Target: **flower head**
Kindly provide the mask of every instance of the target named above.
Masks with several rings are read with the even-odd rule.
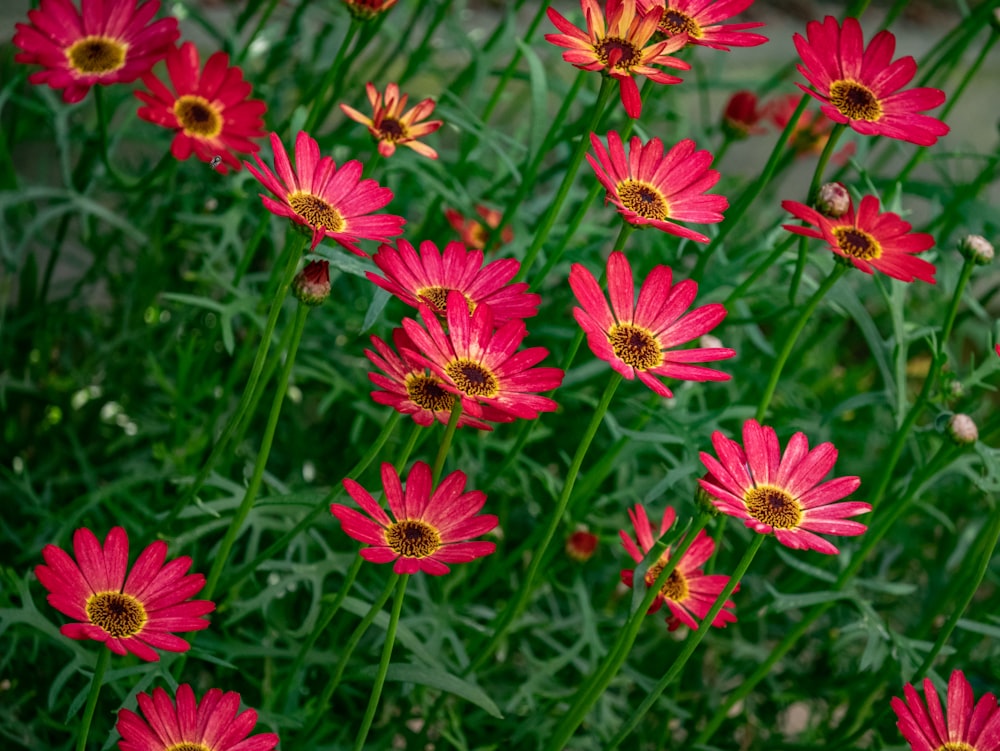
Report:
[[[283,144],[275,132],[270,135],[277,176],[254,154],[259,170],[245,162],[248,169],[279,201],[260,194],[265,207],[276,215],[286,217],[312,231],[311,251],[325,237],[329,237],[351,252],[368,257],[355,243],[360,239],[370,239],[384,242],[401,233],[405,220],[399,216],[384,214],[367,215],[386,206],[393,198],[392,191],[373,180],[361,178],[363,165],[355,160],[348,161],[338,169],[331,157],[320,157],[318,143],[305,132],[299,132],[296,139],[295,154],[296,170],[292,168]]]
[[[257,713],[252,708],[239,713],[241,697],[237,692],[224,692],[216,688],[210,689],[197,703],[190,684],[181,684],[177,689],[174,701],[162,687],[154,689],[151,696],[143,692],[137,695],[139,714],[126,709],[120,709],[116,728],[122,739],[117,746],[122,751],[199,751],[206,748],[215,751],[272,751],[280,740],[275,733],[263,733],[247,738],[257,722]]]
[[[568,536],[565,543],[565,551],[568,556],[574,560],[581,563],[585,562],[590,559],[593,555],[599,542],[598,536],[586,529],[586,527],[575,531]]]
[[[758,108],[758,98],[753,92],[746,90],[741,90],[734,93],[730,98],[723,113],[722,126],[727,135],[734,139],[742,139],[752,134],[759,134],[765,132],[758,124],[764,114]]]
[[[755,0],[639,0],[640,9],[645,11],[658,9],[663,13],[656,29],[667,38],[686,38],[687,43],[728,51],[730,46],[743,47],[758,46],[769,41],[767,37],[753,33],[746,33],[746,30],[765,26],[763,22],[720,24],[724,21],[746,10]]]
[[[833,468],[838,452],[831,443],[823,443],[810,451],[807,437],[800,432],[792,436],[783,455],[774,430],[752,419],[745,422],[743,428],[743,446],[716,431],[711,438],[719,459],[703,452],[699,456],[711,476],[698,480],[701,487],[713,497],[713,503],[723,513],[743,519],[746,526],[762,534],[774,533],[779,542],[793,549],[810,549],[833,555],[839,552],[834,545],[813,533],[851,536],[862,534],[867,529],[864,525],[845,518],[871,511],[871,505],[860,502],[839,502],[860,486],[859,477],[840,477],[821,484],[820,480]]]
[[[925,233],[910,233],[911,225],[892,212],[879,213],[879,200],[874,196],[864,196],[856,214],[852,202],[844,214],[837,218],[829,218],[809,207],[795,201],[782,201],[782,207],[800,219],[814,226],[782,225],[787,231],[826,241],[832,252],[848,260],[861,271],[871,274],[875,268],[893,278],[906,282],[918,279],[934,285],[935,265],[912,255],[934,246],[934,237]]]
[[[797,156],[822,153],[832,132],[834,122],[821,112],[806,109],[801,112],[788,137],[788,142]],[[764,107],[765,116],[779,129],[783,132],[798,107],[800,96],[795,94],[787,94],[771,101]],[[844,164],[855,151],[855,144],[850,142],[837,151],[833,156],[831,161],[836,164]]]
[[[608,362],[614,370],[630,380],[637,378],[659,395],[671,398],[672,392],[656,376],[695,381],[724,381],[730,378],[729,374],[689,364],[720,360],[734,356],[735,352],[727,348],[671,349],[699,337],[719,324],[727,313],[719,303],[707,304],[685,315],[697,292],[697,284],[689,279],[672,286],[672,270],[666,266],[656,266],[643,283],[636,303],[632,270],[624,254],[616,251],[610,255],[607,266],[608,289],[611,301],[611,308],[594,276],[582,264],[574,264],[568,281],[581,307],[574,308],[574,317],[586,333],[589,346],[596,356]]]
[[[405,94],[401,96],[398,85],[394,83],[389,83],[384,96],[369,82],[366,86],[367,95],[373,109],[373,117],[369,118],[357,110],[345,104],[340,104],[341,109],[349,118],[367,126],[370,133],[378,144],[378,152],[387,158],[394,153],[397,144],[406,146],[423,155],[433,159],[438,159],[436,150],[416,140],[437,130],[444,123],[439,120],[420,123],[430,115],[436,105],[433,99],[426,98],[403,114],[408,98]]]
[[[527,292],[529,285],[524,282],[509,284],[521,265],[516,259],[508,258],[495,260],[483,266],[483,252],[479,250],[468,250],[457,242],[448,243],[442,254],[433,242],[427,241],[421,242],[419,256],[412,244],[400,238],[395,249],[389,245],[382,245],[372,259],[385,276],[380,276],[372,272],[367,273],[368,279],[415,308],[426,304],[438,314],[444,314],[448,295],[451,291],[461,292],[471,310],[483,303],[490,304],[496,324],[501,324],[513,318],[527,318],[535,315],[541,300],[539,295]]]
[[[454,230],[459,233],[461,243],[468,247],[485,250],[490,234],[479,221],[472,218],[467,218],[458,211],[453,209],[446,209],[445,217]],[[476,213],[481,217],[486,226],[492,230],[499,226],[502,216],[500,212],[477,203],[475,207]],[[513,230],[509,225],[502,230],[500,238],[491,250],[502,244],[510,243],[514,239]]]
[[[396,4],[398,0],[342,0],[353,17],[361,21],[369,21],[386,12]]]
[[[446,307],[447,335],[434,311],[426,305],[420,306],[420,316],[426,329],[413,319],[404,319],[403,324],[416,349],[403,351],[404,357],[416,364],[426,366],[442,381],[441,388],[460,397],[463,409],[473,417],[489,419],[483,409],[488,406],[507,413],[515,418],[534,419],[542,412],[555,411],[555,401],[536,393],[555,389],[561,384],[564,372],[556,367],[534,367],[549,354],[544,347],[534,347],[515,352],[528,333],[523,320],[513,319],[495,329],[493,313],[489,305],[479,305],[471,313],[463,295],[455,290],[448,294]]]
[[[633,76],[642,75],[657,83],[664,84],[680,83],[681,79],[667,74],[651,66],[659,65],[682,70],[690,69],[690,64],[668,55],[685,46],[686,36],[681,36],[647,45],[657,28],[662,13],[657,7],[641,12],[636,7],[637,0],[606,0],[605,12],[601,11],[597,0],[580,0],[587,27],[586,32],[576,27],[550,6],[547,11],[548,17],[562,34],[546,34],[545,39],[555,45],[568,48],[563,54],[564,60],[581,69],[593,71],[604,71],[619,82],[621,100],[628,116],[635,119],[641,115],[641,97]]]
[[[210,57],[202,72],[198,51],[192,42],[186,42],[178,48],[173,49],[166,58],[167,68],[173,91],[149,71],[141,79],[150,92],[138,91],[134,94],[147,105],[138,109],[139,118],[176,131],[171,150],[177,160],[186,160],[193,152],[202,161],[211,163],[216,156],[232,169],[239,170],[242,165],[232,152],[253,153],[261,148],[253,140],[264,136],[262,117],[267,108],[263,101],[248,98],[252,87],[244,80],[240,67],[230,67],[228,55],[218,51]]]
[[[433,575],[443,575],[450,571],[448,564],[468,562],[495,552],[495,543],[470,540],[494,529],[498,522],[497,517],[489,514],[477,515],[485,504],[486,496],[482,491],[463,492],[467,476],[461,471],[451,472],[433,491],[430,465],[417,461],[408,475],[404,492],[399,475],[390,463],[384,463],[381,469],[382,483],[392,517],[387,514],[368,492],[358,483],[349,479],[342,481],[346,490],[368,516],[342,504],[331,504],[331,513],[338,518],[345,532],[353,538],[370,546],[359,551],[363,559],[377,563],[395,562],[393,569],[397,574],[409,574],[421,571]]]
[[[173,634],[204,629],[210,624],[202,616],[214,610],[215,604],[209,601],[188,599],[204,587],[205,579],[201,574],[185,575],[192,562],[189,557],[183,556],[164,564],[168,546],[162,541],[156,541],[145,548],[128,572],[128,539],[124,528],[114,527],[106,536],[103,546],[89,529],[77,529],[72,538],[76,561],[58,546],[46,545],[41,552],[46,563],[36,567],[35,574],[47,591],[49,605],[77,621],[61,626],[60,633],[72,639],[91,639],[103,642],[112,652],[121,655],[131,653],[146,661],[156,661],[160,658],[154,648],[174,652],[186,651],[190,644]]]
[[[46,84],[54,89],[63,89],[63,100],[68,103],[80,102],[94,84],[106,85],[134,81],[149,70],[171,50],[180,33],[176,18],[166,18],[150,23],[160,7],[160,0],[151,0],[137,5],[136,0],[83,0],[81,13],[70,0],[41,0],[39,8],[27,11],[30,24],[17,23],[13,43],[22,51],[14,57],[17,62],[42,65],[45,69],[28,76],[32,84]]]
[[[822,102],[821,111],[836,122],[848,125],[862,135],[881,135],[925,146],[933,145],[939,137],[949,133],[949,127],[938,119],[918,113],[941,105],[945,99],[944,91],[932,88],[900,89],[912,80],[918,66],[910,55],[891,62],[895,47],[895,36],[887,30],[880,31],[864,49],[862,30],[856,18],[845,18],[842,28],[834,16],[827,16],[823,22],[811,21],[806,27],[807,39],[796,33],[793,40],[803,62],[796,67],[814,88],[796,84],[805,92]]]
[[[607,135],[608,149],[595,133],[590,136],[596,158],[588,153],[586,157],[606,191],[606,201],[614,202],[625,221],[637,226],[651,226],[674,235],[708,243],[708,236],[674,223],[680,221],[703,223],[717,223],[723,220],[722,212],[729,206],[725,196],[705,194],[720,179],[720,174],[709,167],[714,157],[707,151],[697,151],[694,141],[684,138],[664,155],[662,142],[656,137],[643,145],[638,135],[631,138],[627,155],[619,133],[612,131]]]
[[[666,619],[671,632],[682,624],[694,629],[698,628],[697,621],[705,618],[731,578],[724,575],[705,575],[700,567],[713,555],[715,545],[711,538],[701,530],[665,582],[650,607],[648,613],[655,613],[666,603],[672,615]],[[619,531],[623,546],[636,563],[640,563],[656,542],[674,524],[675,512],[671,507],[666,507],[658,532],[653,527],[642,504],[636,504],[635,509],[628,511],[635,534],[635,541],[625,529]],[[652,586],[670,560],[670,548],[666,549],[655,563],[650,565],[645,575],[646,586]],[[730,609],[734,608],[733,601],[728,600],[712,622],[712,626],[723,627],[737,619]],[[621,571],[622,582],[631,588],[634,582],[634,568]]]
[[[893,697],[890,704],[898,719],[897,726],[913,751],[1000,751],[1000,711],[994,694],[986,693],[975,704],[971,686],[961,670],[954,670],[950,676],[947,700],[947,716],[943,712],[938,694],[929,678],[924,679],[925,702],[921,698],[913,685],[908,683],[904,687],[904,699]]]

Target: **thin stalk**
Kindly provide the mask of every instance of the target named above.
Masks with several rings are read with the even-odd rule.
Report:
[[[626,243],[630,236],[636,229],[635,225],[623,220],[621,229],[612,247],[613,251],[623,251]]]
[[[402,34],[394,50],[388,54],[383,54],[381,62],[377,70],[368,76],[370,81],[382,81],[389,66],[396,61],[407,59],[406,47],[410,35]],[[419,20],[426,11],[424,2],[414,2],[410,15],[400,28],[405,29],[415,29]]]
[[[335,101],[338,91],[338,86],[333,86],[344,78],[340,74],[349,49],[361,27],[361,23],[353,17],[332,63],[315,94],[306,120],[302,130],[308,133],[312,131],[329,108],[321,105],[327,100],[326,91],[331,88],[329,99]]]
[[[66,237],[71,217],[71,213],[67,212],[61,217],[43,275],[38,298],[41,305],[45,305],[50,287],[55,267],[60,257],[62,247]]]
[[[398,457],[394,466],[398,475],[405,467],[412,452],[415,447],[418,440],[425,432],[425,427],[415,422],[414,422],[410,437]]]
[[[76,747],[76,751],[85,751],[90,729],[103,682],[104,675],[110,662],[111,651],[101,644],[92,678],[90,690],[81,720]]]
[[[795,241],[795,235],[790,234],[783,241],[777,244],[775,248],[753,272],[737,287],[727,296],[723,303],[724,306],[728,311],[734,303],[743,297],[756,280],[760,278],[781,256]]]
[[[373,155],[363,167],[363,178],[372,178],[382,159],[382,154],[377,148]]]
[[[409,575],[405,574],[398,577],[398,581],[382,654],[375,681],[360,729],[355,742],[354,751],[363,751],[365,744],[380,698],[391,657]]]
[[[261,212],[261,215],[250,239],[246,244],[243,255],[238,266],[232,282],[234,287],[238,286],[243,277],[249,269],[258,248],[268,228],[271,214],[268,212]]]
[[[599,195],[606,190],[600,182],[596,181],[579,205],[576,212],[570,220],[562,237],[557,245],[548,253],[546,262],[539,273],[531,282],[531,289],[536,292],[540,289],[548,275],[561,259],[570,241],[579,228],[590,208]],[[627,137],[623,133],[623,138]]]
[[[461,400],[456,399],[451,411],[447,426],[436,456],[432,472],[432,484],[436,486],[440,479],[441,474],[456,429],[462,413],[462,405]]]
[[[755,534],[753,539],[726,586],[705,618],[701,620],[698,629],[688,634],[682,651],[672,664],[670,668],[640,705],[626,721],[609,743],[605,751],[614,751],[632,731],[665,690],[680,674],[687,662],[710,629],[712,623],[746,572],[749,566],[765,539],[765,535]]]
[[[522,47],[518,45],[501,75],[483,112],[481,119],[483,123],[487,123],[499,102],[506,87],[516,71],[522,57]],[[523,38],[528,41],[534,34],[546,13],[549,2],[538,2],[538,7],[527,28],[524,33]]]
[[[251,46],[268,21],[278,4],[279,0],[269,0],[268,4],[245,43],[236,56],[234,64],[239,65],[243,62]]]
[[[398,83],[401,84],[411,76],[428,58],[427,51],[433,35],[450,10],[453,0],[438,0],[433,16],[428,24],[423,36],[414,51],[406,55],[406,64],[403,71],[398,78]],[[424,8],[426,13],[426,7],[425,3],[420,3]]]

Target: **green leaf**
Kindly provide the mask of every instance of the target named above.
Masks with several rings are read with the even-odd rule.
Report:
[[[530,128],[530,153],[535,154],[542,146],[548,127],[548,88],[544,66],[532,47],[527,44],[522,40],[518,38],[517,45],[528,64],[530,85],[532,114]]]
[[[496,703],[479,687],[441,669],[424,665],[408,663],[391,663],[388,668],[386,679],[392,681],[413,683],[438,689],[460,697],[482,709],[497,719],[504,719]],[[377,666],[373,665],[362,671],[365,676],[374,678]]]
[[[360,334],[367,333],[380,317],[388,301],[393,296],[389,292],[380,287],[374,287],[374,293],[370,304],[366,313]]]
[[[765,582],[766,587],[775,599],[771,606],[774,611],[779,612],[806,607],[822,603],[845,599],[853,599],[856,594],[850,591],[839,591],[829,590],[798,594],[784,594],[777,591],[769,582]]]

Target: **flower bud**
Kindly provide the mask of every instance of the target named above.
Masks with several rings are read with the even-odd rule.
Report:
[[[577,561],[582,563],[590,559],[594,553],[598,542],[598,537],[585,528],[574,532],[566,539],[565,550],[567,555]]]
[[[371,20],[383,13],[389,10],[392,6],[396,4],[397,0],[343,0],[348,10],[354,18],[362,22]]]
[[[329,263],[325,260],[316,260],[308,263],[296,276],[292,285],[292,290],[295,297],[302,303],[309,306],[318,306],[326,300],[330,293],[331,287],[329,273]]]
[[[825,216],[831,218],[838,218],[846,214],[851,205],[850,194],[844,185],[838,182],[831,182],[821,186],[814,203],[816,210]]]
[[[972,261],[977,265],[987,265],[993,262],[994,256],[994,248],[992,244],[982,236],[978,235],[970,234],[960,240],[959,245],[960,252],[968,259]]]
[[[965,414],[957,413],[950,418],[947,427],[948,434],[957,445],[967,445],[974,444],[978,439],[978,430],[976,425],[972,418]]]
[[[753,92],[743,90],[734,93],[727,104],[723,114],[722,125],[724,132],[732,139],[742,139],[753,133],[763,132],[760,128],[756,127],[763,114],[757,109],[758,98]]]
[[[702,488],[700,484],[696,487],[695,497],[695,501],[701,510],[708,513],[714,517],[718,516],[722,513],[714,504],[714,497]],[[711,474],[707,473],[700,479],[708,481],[713,481],[714,479]]]

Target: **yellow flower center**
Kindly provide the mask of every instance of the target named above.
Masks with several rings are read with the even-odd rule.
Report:
[[[435,412],[449,410],[453,407],[455,399],[454,395],[442,389],[440,379],[429,375],[411,375],[406,380],[407,392],[411,400],[420,407]]]
[[[614,68],[618,70],[627,70],[632,66],[638,64],[641,58],[641,52],[635,45],[628,41],[615,37],[606,37],[595,44],[594,50],[599,60],[607,67],[613,58],[617,58],[613,64]]]
[[[74,71],[83,75],[96,75],[110,73],[118,70],[124,67],[128,45],[122,42],[108,37],[94,35],[81,38],[68,47],[65,52],[69,64]]]
[[[491,371],[480,364],[467,359],[456,359],[448,364],[445,370],[459,389],[468,396],[492,398],[499,392],[499,383],[496,377]]]
[[[222,131],[223,119],[218,109],[202,97],[194,95],[185,95],[177,98],[173,109],[178,122],[188,136],[200,138],[214,138]]]
[[[831,82],[829,96],[830,102],[846,117],[856,120],[877,121],[882,117],[882,108],[878,100],[872,91],[866,87],[852,80],[843,79]]]
[[[660,191],[648,183],[629,178],[618,183],[616,188],[619,199],[625,208],[646,219],[653,220],[666,220],[669,216],[669,205]]]
[[[423,287],[416,292],[416,296],[424,301],[433,308],[437,313],[445,313],[448,294],[454,290],[440,286]],[[464,296],[470,314],[474,311],[476,306],[468,296]]]
[[[699,24],[691,17],[674,9],[668,8],[663,14],[659,23],[658,28],[662,33],[669,36],[673,36],[684,33],[693,38],[702,38],[703,32]]]
[[[173,745],[166,748],[165,751],[211,751],[211,749],[203,744],[184,741]]]
[[[939,747],[936,751],[978,751],[975,747],[969,744],[962,742],[948,742]]]
[[[648,370],[659,366],[663,363],[662,350],[659,343],[650,331],[632,324],[619,323],[612,326],[608,334],[608,338],[616,356],[626,364],[638,370]]]
[[[379,139],[383,141],[388,141],[393,143],[397,143],[405,140],[409,140],[409,132],[405,125],[399,120],[394,118],[384,118],[379,128]]]
[[[664,598],[677,602],[683,602],[688,596],[689,591],[687,581],[683,574],[675,568],[661,587],[659,591]],[[652,586],[668,562],[664,560],[655,564],[648,569],[645,578],[647,586]]]
[[[387,545],[401,556],[409,558],[425,558],[434,554],[441,546],[441,538],[437,529],[424,521],[408,519],[394,523],[385,530],[384,534]]]
[[[839,247],[846,255],[866,261],[879,258],[882,253],[881,245],[870,235],[862,230],[852,226],[835,226],[832,231]]]
[[[310,193],[302,192],[297,192],[289,195],[287,200],[292,209],[312,227],[325,229],[331,232],[340,232],[344,230],[346,224],[340,213],[323,199]]]
[[[783,489],[767,485],[759,485],[746,491],[744,495],[744,500],[748,513],[755,519],[776,529],[792,529],[798,526],[802,517],[802,510],[799,502]]]
[[[141,631],[148,619],[145,608],[139,600],[130,595],[118,592],[110,591],[92,594],[86,601],[85,610],[91,623],[97,626],[114,638],[122,639],[132,637]]]

